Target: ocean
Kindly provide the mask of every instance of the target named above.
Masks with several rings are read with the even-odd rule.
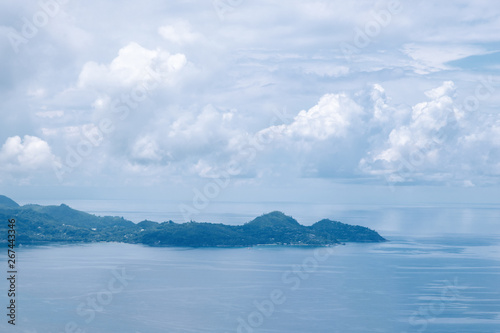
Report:
[[[500,236],[497,228],[499,211],[493,207],[449,208],[436,207],[341,209],[333,207],[326,217],[374,228],[390,241],[384,243],[358,244],[318,248],[266,246],[246,248],[161,248],[115,243],[104,243],[75,245],[24,246],[17,249],[16,326],[9,325],[5,313],[0,323],[0,332],[46,333],[77,332],[97,333],[112,332],[148,333],[165,332],[179,333],[196,332],[267,332],[329,332],[467,332],[500,333]],[[305,224],[312,223],[317,215],[329,212],[293,211],[291,204],[292,215]],[[242,222],[250,216],[243,208],[239,215],[218,215],[221,221]],[[8,281],[3,278],[0,286],[2,307],[6,314]],[[6,249],[0,255],[0,261],[7,267]],[[160,221],[162,212],[149,212]],[[124,210],[116,215],[134,214]]]

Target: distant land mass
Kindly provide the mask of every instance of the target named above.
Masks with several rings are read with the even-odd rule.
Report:
[[[263,245],[299,245],[320,246],[333,245],[345,242],[382,242],[386,240],[375,231],[365,227],[350,225],[328,219],[324,219],[310,226],[303,226],[293,218],[277,211],[262,215],[242,225],[228,225],[213,223],[201,223],[197,222],[175,223],[171,221],[159,223],[146,220],[139,223],[134,223],[121,217],[97,216],[73,209],[64,204],[57,206],[44,206],[32,204],[21,206],[8,197],[0,195],[0,222],[0,233],[5,236],[0,237],[0,244],[7,244],[7,221],[14,218],[16,222],[16,244],[38,244],[60,242],[69,243],[118,242],[156,246],[200,247],[233,247]]]

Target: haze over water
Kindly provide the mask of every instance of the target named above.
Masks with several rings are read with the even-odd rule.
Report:
[[[373,205],[294,202],[213,202],[205,209],[190,216],[194,221],[221,223],[233,225],[246,223],[258,216],[273,211],[278,210],[293,217],[301,224],[310,225],[322,219],[327,218],[350,224],[362,225],[374,229],[383,234],[398,235],[408,235],[412,234],[427,235],[436,235],[452,233],[479,234],[500,234],[500,205],[494,204],[448,204],[434,205],[430,204],[414,205]],[[179,223],[186,222],[180,207],[183,202],[156,200],[60,200],[37,200],[36,203],[44,205],[57,205],[64,203],[75,209],[85,211],[100,216],[121,216],[137,223],[147,219],[158,222],[172,220]],[[20,201],[20,204],[32,203],[29,201]]]

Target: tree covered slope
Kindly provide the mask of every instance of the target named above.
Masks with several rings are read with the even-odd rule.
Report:
[[[325,219],[318,222],[311,226],[303,226],[291,217],[279,212],[272,212],[258,217],[243,225],[230,225],[192,222],[184,223],[144,221],[136,224],[121,217],[100,217],[73,209],[63,204],[59,206],[19,205],[5,196],[0,196],[0,222],[0,233],[6,236],[0,238],[0,243],[6,243],[7,221],[14,218],[16,222],[16,240],[18,244],[33,244],[49,242],[87,242],[112,241],[130,243],[138,243],[155,246],[186,246],[190,247],[239,246],[250,246],[262,244],[293,245],[329,245],[341,242],[381,242],[386,240],[375,231],[361,226],[354,226]]]

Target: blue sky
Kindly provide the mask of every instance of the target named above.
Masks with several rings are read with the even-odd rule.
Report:
[[[500,7],[493,1],[268,1],[221,0],[209,1],[122,1],[118,7],[115,1],[6,1],[0,3],[0,97],[0,192],[22,200],[78,198],[158,198],[185,203],[184,209],[201,210],[212,201],[312,201],[369,204],[474,203],[497,203],[500,168],[500,76]]]

